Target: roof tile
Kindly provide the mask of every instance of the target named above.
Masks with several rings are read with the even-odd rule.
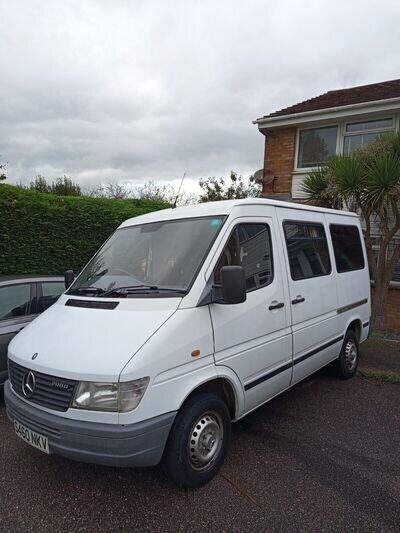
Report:
[[[263,117],[267,118],[294,114],[317,110],[320,110],[349,105],[363,103],[400,97],[400,79],[394,80],[339,90],[335,90],[329,91],[323,94],[277,111]]]

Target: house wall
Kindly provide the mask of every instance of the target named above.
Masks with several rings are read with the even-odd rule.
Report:
[[[278,130],[266,130],[264,162],[264,176],[273,175],[276,179],[271,183],[263,185],[263,193],[268,194],[291,193],[292,187],[292,176],[294,167],[294,163],[296,136],[296,128],[292,127]]]
[[[291,193],[294,201],[301,201],[302,194],[299,188],[302,184],[303,180],[307,173],[295,170],[296,145],[297,127],[288,127],[286,128],[262,131],[265,135],[264,172],[264,177],[275,176],[274,182],[263,184],[263,194],[270,195]],[[400,287],[390,289],[388,299],[386,321],[386,330],[400,332]]]

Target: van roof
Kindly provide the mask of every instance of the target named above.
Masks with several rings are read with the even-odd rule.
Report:
[[[351,212],[318,207],[304,204],[276,200],[264,198],[248,198],[237,200],[228,200],[202,203],[180,207],[160,210],[128,219],[121,224],[120,227],[152,222],[204,216],[229,215],[234,208],[238,206],[265,205],[292,209],[335,214],[346,216],[357,217],[357,214]]]

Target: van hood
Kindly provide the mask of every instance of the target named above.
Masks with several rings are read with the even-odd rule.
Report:
[[[17,363],[37,371],[56,376],[79,380],[116,382],[123,368],[147,340],[172,316],[181,302],[181,298],[132,298],[119,300],[116,309],[103,309],[65,306],[69,297],[63,294],[56,303],[32,322],[13,339],[9,346],[9,357]],[[98,297],[84,300],[99,301]],[[102,298],[102,302],[111,301]]]

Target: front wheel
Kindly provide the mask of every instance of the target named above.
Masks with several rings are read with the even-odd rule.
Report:
[[[339,357],[336,362],[336,369],[338,376],[342,379],[348,379],[353,377],[356,373],[359,360],[359,346],[358,339],[354,331],[350,330],[346,334],[344,340],[341,351]]]
[[[184,487],[197,488],[209,482],[218,472],[223,463],[228,451],[231,433],[231,419],[227,405],[218,395],[209,393],[199,393],[190,398],[182,407],[177,416],[168,439],[163,458],[163,465],[170,478],[178,484]]]

